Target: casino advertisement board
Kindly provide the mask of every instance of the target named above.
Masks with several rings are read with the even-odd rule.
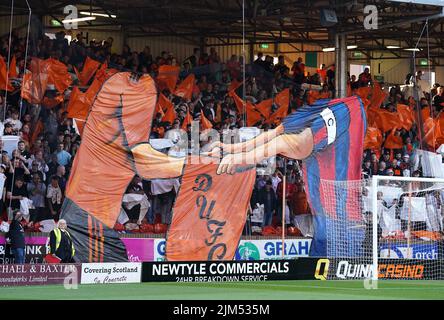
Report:
[[[378,259],[378,279],[385,280],[432,280],[443,279],[444,272],[442,260],[401,259]],[[315,278],[321,280],[356,280],[371,279],[373,276],[373,266],[371,260],[366,259],[346,258],[323,258],[317,260],[316,267]]]

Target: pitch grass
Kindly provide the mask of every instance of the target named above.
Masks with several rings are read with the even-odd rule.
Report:
[[[204,283],[153,283],[125,284],[79,285],[77,289],[67,290],[62,286],[0,287],[0,300],[14,299],[71,300],[119,300],[123,299],[132,300],[272,300],[276,299],[283,300],[313,300],[317,299],[362,300],[376,299],[380,300],[397,299],[444,299],[444,281],[401,281],[391,280],[387,281],[379,280],[377,289],[369,290],[365,289],[363,281],[284,281],[250,282]]]

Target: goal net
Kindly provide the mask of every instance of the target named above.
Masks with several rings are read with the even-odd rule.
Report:
[[[327,256],[330,265],[328,275],[329,279],[443,279],[442,258],[443,221],[444,207],[444,179],[383,176],[374,176],[371,180],[351,181],[335,181],[321,180],[321,192],[325,217]]]

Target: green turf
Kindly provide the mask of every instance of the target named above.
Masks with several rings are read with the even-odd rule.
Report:
[[[422,299],[444,299],[444,281],[379,281],[377,289],[370,290],[364,289],[363,281],[284,281],[250,282],[204,283],[153,283],[131,284],[85,285],[80,285],[77,289],[67,290],[62,286],[41,286],[0,288],[0,300],[13,299],[84,299],[88,300],[121,299],[138,300],[142,299],[183,300],[191,299],[200,300],[238,300],[243,299],[247,300],[300,299],[312,300],[317,299]]]

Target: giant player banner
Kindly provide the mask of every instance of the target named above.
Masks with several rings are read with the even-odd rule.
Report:
[[[352,220],[359,220],[361,215],[346,204],[359,202],[357,193],[344,194],[327,202],[323,200],[320,179],[327,179],[336,181],[359,180],[366,122],[362,101],[356,96],[343,99],[329,100],[318,100],[314,105],[306,106],[285,117],[286,112],[282,112],[282,123],[248,141],[236,144],[215,143],[209,152],[199,157],[221,159],[219,163],[192,161],[194,156],[174,157],[155,150],[148,142],[158,94],[155,83],[149,75],[137,77],[128,72],[120,72],[110,76],[104,83],[93,100],[83,131],[81,144],[74,161],[67,189],[61,217],[66,220],[76,248],[76,260],[83,262],[112,262],[128,260],[127,249],[113,229],[119,215],[123,196],[135,174],[146,180],[181,178],[181,185],[173,209],[173,218],[167,234],[166,259],[172,261],[195,260],[233,260],[246,218],[246,214],[255,178],[254,164],[278,154],[289,158],[303,160],[304,180],[310,204],[315,217],[315,233],[310,254],[317,256],[325,255],[327,241],[338,241],[334,238],[327,239],[327,220],[338,216]],[[338,193],[332,192],[333,198]]]

